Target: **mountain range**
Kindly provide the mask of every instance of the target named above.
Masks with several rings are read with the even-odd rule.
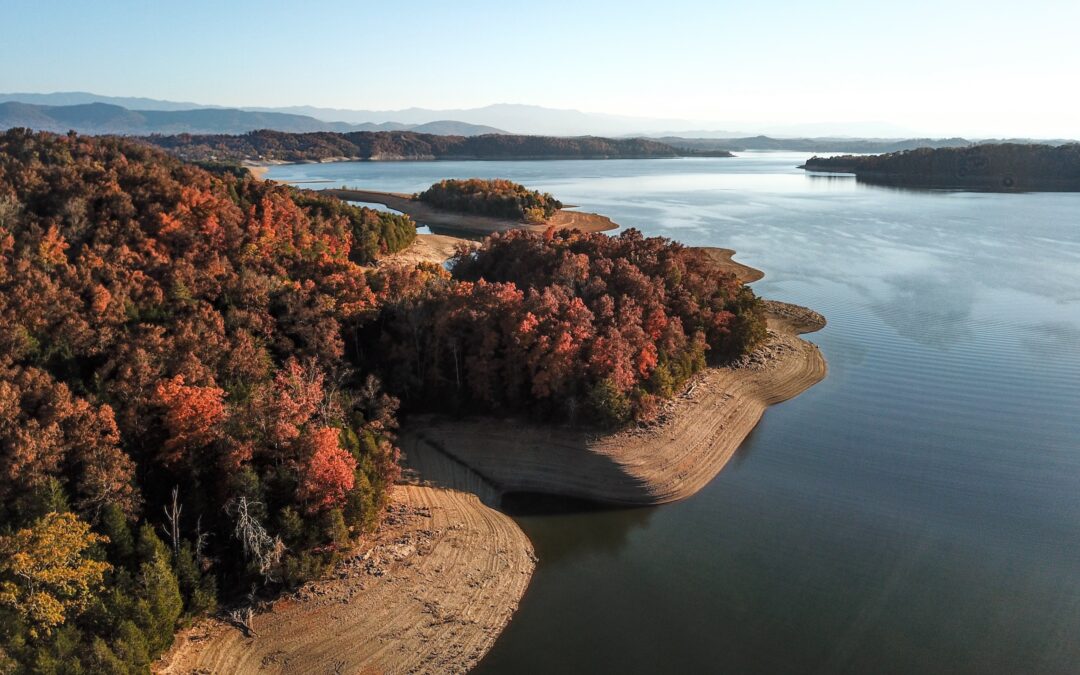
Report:
[[[604,136],[673,136],[703,138],[738,138],[762,134],[793,137],[822,136],[905,138],[917,135],[908,129],[881,122],[814,123],[781,126],[752,122],[729,125],[726,130],[717,130],[716,126],[700,120],[671,119],[587,112],[531,105],[498,103],[481,107],[462,109],[429,109],[415,107],[397,110],[359,110],[310,106],[239,106],[234,109],[252,112],[288,114],[312,118],[321,122],[357,125],[348,130],[416,130],[415,126],[451,120],[467,124],[494,128],[513,134],[565,136],[593,135]],[[115,97],[83,92],[59,92],[55,93],[20,93],[0,94],[0,100],[42,105],[64,106],[103,103],[139,111],[184,111],[226,108],[222,106],[134,97]],[[344,131],[339,125],[326,130]],[[360,127],[367,124],[393,126]]]
[[[0,102],[0,129],[23,127],[62,133],[72,130],[87,134],[147,135],[152,134],[239,134],[261,129],[295,132],[412,131],[429,134],[470,136],[506,133],[493,127],[448,120],[437,120],[415,124],[391,122],[353,124],[339,121],[329,122],[305,115],[267,111],[254,111],[226,108],[204,108],[169,110],[131,109],[111,103],[94,102],[65,105],[47,105],[13,101]]]
[[[875,153],[926,147],[956,147],[978,142],[962,138],[933,139],[916,137],[902,128],[880,123],[857,125],[815,124],[789,125],[767,135],[706,129],[691,121],[611,115],[519,104],[498,104],[469,109],[435,110],[416,108],[388,111],[354,110],[307,106],[234,108],[136,97],[114,97],[82,92],[0,94],[0,128],[25,127],[62,133],[71,130],[89,134],[148,135],[195,134],[199,135],[240,134],[263,129],[295,133],[313,132],[406,131],[437,135],[474,136],[496,134],[551,136],[601,136],[654,139],[690,154],[706,154],[727,151],[768,150]],[[1069,141],[1058,139],[1038,139],[1042,143],[1058,145]],[[1011,142],[1030,143],[1032,139],[1007,139]]]

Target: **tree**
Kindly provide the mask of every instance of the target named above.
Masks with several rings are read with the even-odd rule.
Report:
[[[307,460],[301,472],[299,491],[300,500],[307,503],[309,512],[320,511],[343,505],[346,495],[354,486],[357,463],[355,458],[348,452],[340,447],[338,439],[340,433],[336,428],[320,427],[301,438]]]
[[[155,400],[164,410],[163,422],[168,435],[164,445],[162,459],[166,465],[174,465],[184,461],[191,461],[190,453],[214,442],[220,435],[220,425],[226,417],[223,389],[215,387],[186,386],[184,376],[178,375],[170,379],[160,382],[155,391]]]
[[[99,543],[107,543],[107,538],[91,531],[89,525],[73,514],[54,512],[35,522],[32,527],[19,530],[13,535],[0,538],[0,605],[15,609],[30,626],[31,636],[48,634],[52,629],[83,610],[101,583],[105,573],[111,567],[108,563],[93,559],[87,555],[87,549]]]

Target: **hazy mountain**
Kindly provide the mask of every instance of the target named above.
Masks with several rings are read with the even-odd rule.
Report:
[[[132,110],[116,105],[98,102],[63,106],[39,105],[10,101],[0,103],[0,129],[23,127],[62,133],[72,130],[88,134],[111,134],[132,135],[189,133],[194,134],[239,134],[260,129],[269,129],[287,132],[342,132],[376,130],[413,130],[430,134],[471,136],[503,132],[495,128],[448,120],[441,120],[421,125],[390,124],[376,125],[356,125],[343,122],[329,122],[302,115],[273,112],[261,112],[224,108],[205,108],[186,110]]]
[[[478,108],[437,110],[420,108],[396,110],[353,110],[299,106],[276,108],[245,108],[252,110],[282,112],[307,115],[319,119],[334,119],[354,123],[381,123],[391,121],[408,124],[423,124],[440,120],[451,119],[478,125],[491,126],[518,134],[566,136],[589,135],[640,135],[651,130],[669,129],[680,130],[699,127],[701,123],[683,120],[659,119],[582,112],[577,110],[548,108],[540,106],[517,104],[495,104]]]
[[[0,102],[7,102],[11,101],[38,105],[67,106],[101,103],[119,106],[132,110],[163,111],[175,111],[208,108],[221,108],[225,106],[206,105],[188,102],[180,102],[138,97],[123,97],[107,96],[84,92],[57,92],[53,93],[0,93]]]

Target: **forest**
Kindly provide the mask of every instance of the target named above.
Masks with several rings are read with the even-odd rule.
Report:
[[[661,399],[670,398],[684,381],[707,364],[737,357],[755,347],[766,335],[762,302],[731,274],[720,271],[704,254],[662,238],[646,238],[632,228],[614,236],[550,230],[544,234],[516,230],[490,236],[478,250],[460,253],[451,263],[451,273],[436,267],[381,271],[372,277],[372,287],[382,299],[379,317],[360,334],[360,350],[407,409],[456,413],[522,414],[535,418],[614,428],[632,420],[647,423],[656,419]]]
[[[433,206],[451,211],[518,220],[529,224],[542,224],[564,206],[550,194],[531,190],[521,185],[505,179],[486,180],[482,179],[442,180],[413,197]]]
[[[358,534],[374,525],[397,470],[394,436],[396,403],[374,379],[349,366],[342,337],[376,312],[376,299],[357,263],[408,244],[415,232],[412,224],[267,182],[211,173],[131,142],[13,131],[0,135],[0,533],[0,672],[146,672],[148,662],[170,644],[175,628],[254,587],[293,585],[320,572]]]
[[[661,402],[695,371],[751,349],[766,334],[760,300],[692,249],[630,230],[616,236],[516,231],[491,237],[474,253],[462,251],[448,266],[367,266],[372,260],[407,246],[416,233],[412,222],[232,171],[209,171],[136,141],[16,130],[0,136],[0,672],[74,673],[141,672],[172,643],[174,631],[211,612],[242,619],[242,608],[321,574],[379,521],[399,469],[395,435],[401,411],[512,415],[606,427],[655,419]]]
[[[140,141],[162,148],[183,159],[195,161],[275,161],[298,162],[336,159],[375,160],[487,159],[491,160],[674,157],[681,153],[666,144],[645,139],[615,139],[595,137],[554,137],[496,134],[466,137],[434,135],[403,131],[338,133],[332,132],[294,133],[261,130],[241,135],[200,135],[144,136]]]
[[[859,180],[889,185],[935,188],[961,188],[992,191],[1030,190],[1035,191],[1080,191],[1080,144],[1048,145],[1013,143],[1000,143],[941,148],[924,148],[871,156],[845,155],[825,158],[814,156],[802,167],[811,171],[855,173]]]

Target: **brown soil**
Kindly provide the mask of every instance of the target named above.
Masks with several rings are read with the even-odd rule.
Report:
[[[401,265],[414,266],[422,261],[441,265],[454,255],[459,246],[470,247],[478,246],[477,242],[466,239],[444,235],[430,234],[418,234],[415,241],[406,249],[397,253],[385,256],[376,262],[379,267],[390,265]]]
[[[263,165],[245,163],[243,166],[251,173],[254,178],[259,179],[264,179],[269,170],[269,166]]]
[[[764,273],[757,269],[733,260],[734,250],[730,249],[714,247],[693,247],[697,251],[703,253],[721,268],[736,275],[740,282],[747,284],[760,280],[764,277]]]
[[[454,485],[462,464],[472,469],[489,488],[483,494],[489,501],[506,492],[534,492],[580,498],[620,505],[641,505],[665,503],[690,496],[707,484],[724,466],[770,405],[792,398],[826,377],[826,363],[816,346],[795,336],[796,332],[819,329],[825,322],[816,312],[774,301],[770,306],[770,330],[768,342],[736,365],[709,369],[695,377],[675,399],[666,403],[657,424],[606,435],[571,427],[540,426],[525,421],[482,418],[455,420],[432,416],[408,419],[399,441],[409,463],[422,467],[423,475],[437,484]],[[433,462],[433,454],[452,457],[454,462]],[[440,468],[452,470],[445,475],[440,474]]]
[[[409,194],[347,189],[326,189],[321,192],[345,200],[378,203],[409,215],[420,224],[432,226],[442,229],[483,235],[515,229],[525,229],[543,233],[550,225],[558,229],[577,229],[587,232],[601,232],[619,227],[605,216],[562,209],[544,224],[532,225],[515,220],[457,213],[435,208],[414,199]]]
[[[481,504],[475,495],[457,491],[410,485],[396,487],[392,504],[376,535],[341,563],[328,580],[306,585],[294,594],[277,600],[269,610],[254,616],[253,627],[257,635],[247,638],[241,630],[217,620],[204,621],[180,634],[173,649],[154,669],[160,673],[463,673],[471,669],[490,648],[511,617],[530,580],[536,559],[530,542],[510,518]]]

